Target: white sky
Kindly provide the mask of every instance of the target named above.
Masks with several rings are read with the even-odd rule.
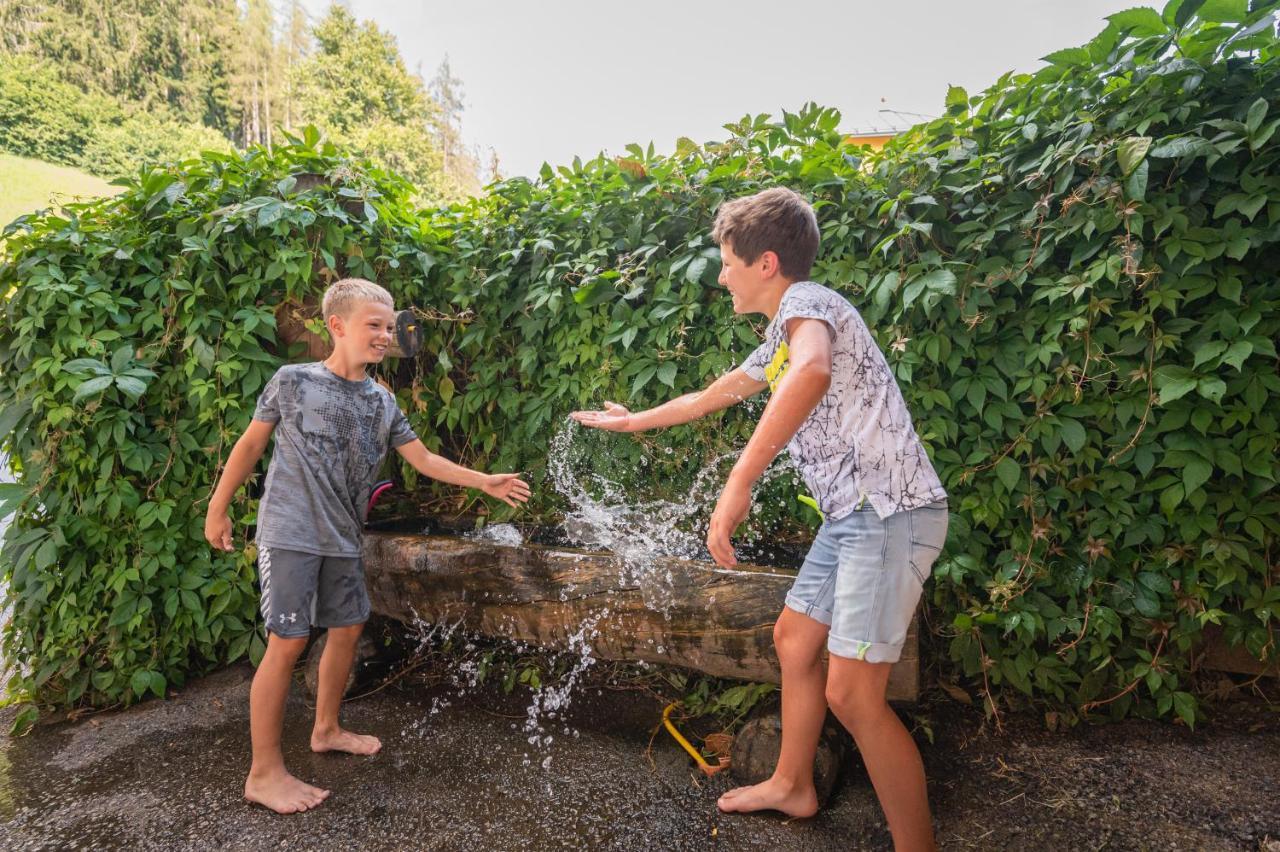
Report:
[[[610,0],[451,0],[346,0],[353,13],[394,34],[409,68],[418,67],[428,82],[446,53],[465,93],[464,136],[471,144],[496,149],[504,176],[535,174],[544,161],[561,164],[605,150],[616,155],[631,141],[669,152],[680,135],[703,141],[725,138],[721,126],[748,113],[793,111],[809,100],[841,110],[846,130],[909,124],[918,119],[908,113],[940,114],[948,83],[962,85],[974,95],[1007,70],[1032,71],[1046,53],[1086,42],[1105,26],[1104,16],[1138,4],[1135,0],[905,0],[898,2],[791,0],[770,3],[759,0],[654,0],[626,4]],[[313,14],[323,14],[327,0],[307,0]],[[880,113],[886,107],[908,115]]]

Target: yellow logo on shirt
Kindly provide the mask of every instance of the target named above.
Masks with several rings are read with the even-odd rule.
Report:
[[[771,392],[776,392],[777,386],[784,376],[789,364],[789,347],[784,340],[779,345],[770,364],[765,369],[765,376]]]

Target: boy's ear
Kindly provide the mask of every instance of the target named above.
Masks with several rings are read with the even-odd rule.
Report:
[[[770,250],[766,250],[761,253],[760,258],[757,262],[760,266],[761,272],[763,277],[768,278],[776,274],[780,271],[780,262],[776,253]]]
[[[336,339],[338,337],[344,336],[345,332],[345,328],[343,318],[336,314],[331,314],[326,320],[326,325],[332,338]]]

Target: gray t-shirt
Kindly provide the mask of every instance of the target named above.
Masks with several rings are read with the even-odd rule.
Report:
[[[387,451],[417,438],[392,394],[371,378],[353,382],[336,375],[321,362],[282,366],[267,384],[258,402],[252,419],[275,424],[275,444],[258,513],[256,539],[260,545],[327,556],[358,556],[361,552],[361,533],[373,484]]]
[[[885,358],[860,315],[843,296],[815,282],[796,282],[786,289],[778,311],[766,328],[763,342],[740,367],[750,377],[776,388],[789,364],[787,320],[812,317],[828,325],[832,342],[832,375],[829,389],[789,443],[787,449],[827,520],[836,520],[853,512],[865,498],[880,517],[947,499],[945,491],[913,427],[905,402]]]

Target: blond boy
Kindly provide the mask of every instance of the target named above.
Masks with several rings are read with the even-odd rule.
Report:
[[[215,548],[231,551],[234,547],[228,509],[232,496],[251,475],[274,433],[275,444],[257,517],[257,539],[262,611],[268,636],[267,649],[255,675],[250,692],[250,722],[253,756],[243,795],[279,813],[303,812],[320,804],[330,792],[293,777],[285,768],[280,741],[291,674],[313,627],[328,628],[328,639],[321,659],[315,719],[311,737],[312,751],[373,755],[382,745],[376,737],[347,731],[339,725],[339,707],[359,636],[370,611],[361,558],[361,535],[370,492],[387,451],[392,447],[424,476],[480,490],[513,506],[528,499],[529,487],[514,474],[488,475],[460,466],[428,451],[412,430],[392,395],[366,373],[367,365],[381,363],[396,332],[392,295],[379,285],[362,279],[344,279],[327,288],[322,301],[323,316],[333,341],[333,352],[325,361],[282,366],[263,390],[248,428],[233,448],[207,509],[205,536]]]

